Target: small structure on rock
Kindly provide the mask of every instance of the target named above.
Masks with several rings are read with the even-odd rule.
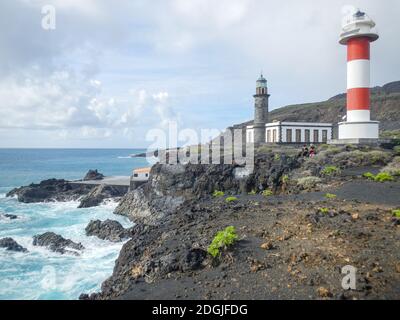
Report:
[[[149,180],[150,175],[151,167],[147,167],[145,168],[138,168],[133,170],[132,175],[130,181],[130,190],[134,190],[135,189],[141,185],[145,183]]]

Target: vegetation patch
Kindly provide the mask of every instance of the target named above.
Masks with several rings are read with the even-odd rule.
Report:
[[[255,189],[251,190],[248,194],[249,195],[256,195],[257,193]]]
[[[216,191],[218,190],[214,191],[213,196],[216,197],[221,197],[225,196],[225,193],[222,191]]]
[[[337,197],[337,195],[329,193],[327,193],[326,195],[325,193],[325,198],[328,199],[336,199]]]
[[[214,258],[221,255],[221,250],[225,249],[232,245],[237,241],[238,237],[236,233],[236,230],[234,226],[230,226],[221,231],[217,233],[209,247],[208,246],[207,252]]]
[[[400,146],[395,146],[394,149],[395,155],[400,156]]]
[[[304,177],[297,180],[297,185],[298,185],[304,189],[308,190],[313,188],[318,184],[322,182],[321,178],[313,176],[307,176],[309,177]]]
[[[319,212],[323,214],[327,214],[331,211],[327,208],[321,208],[320,207]]]
[[[269,190],[264,190],[262,193],[263,196],[265,197],[269,197],[273,195],[273,191],[268,189]]]
[[[379,174],[375,175],[369,172],[363,174],[363,177],[376,182],[383,182],[394,181],[394,178],[390,173],[386,172],[380,172]]]
[[[224,200],[228,203],[235,202],[239,201],[238,200],[238,198],[231,196],[232,197],[228,197]]]
[[[332,176],[340,174],[341,170],[336,166],[326,166],[321,172],[322,175],[325,176]]]
[[[400,219],[400,209],[397,209],[392,211],[393,216],[399,219]]]

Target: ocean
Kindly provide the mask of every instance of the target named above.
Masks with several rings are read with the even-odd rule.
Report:
[[[17,202],[15,198],[6,198],[5,194],[13,188],[51,178],[81,179],[89,169],[97,169],[106,176],[117,175],[130,175],[133,168],[149,166],[145,158],[129,158],[130,154],[144,152],[144,149],[0,149],[0,215],[13,214],[19,217],[15,220],[0,218],[0,238],[11,237],[24,247],[28,249],[29,253],[16,253],[0,248],[0,299],[77,299],[81,293],[91,293],[99,290],[102,282],[110,276],[123,243],[113,243],[85,235],[85,226],[93,219],[103,220],[108,219],[117,220],[126,227],[133,226],[127,218],[112,214],[117,203],[109,202],[96,208],[77,209],[78,202],[25,204]],[[77,242],[81,242],[85,248],[81,256],[63,255],[32,245],[32,236],[50,231]]]

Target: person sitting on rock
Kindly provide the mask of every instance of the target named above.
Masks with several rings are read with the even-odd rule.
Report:
[[[302,151],[302,156],[304,157],[308,157],[309,155],[309,150],[307,146],[308,145],[304,145]]]
[[[310,148],[309,157],[311,158],[315,157],[316,153],[315,146],[312,145]]]

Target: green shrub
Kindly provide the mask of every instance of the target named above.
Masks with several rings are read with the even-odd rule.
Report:
[[[400,210],[398,209],[394,210],[392,210],[392,212],[393,216],[400,219]]]
[[[214,191],[213,196],[216,197],[222,197],[226,194],[222,191],[216,191],[218,190]]]
[[[307,190],[312,188],[316,186],[318,184],[322,182],[322,181],[319,177],[311,176],[307,176],[309,177],[304,177],[297,180],[297,185],[301,186],[302,188]]]
[[[256,190],[252,189],[254,190],[252,190],[247,194],[250,195],[256,195],[257,194]]]
[[[394,149],[395,155],[400,156],[400,146],[395,146]]]
[[[325,198],[328,199],[336,199],[337,197],[337,195],[329,193],[327,193],[326,195],[325,193]]]
[[[275,160],[278,161],[281,159],[281,155],[279,154],[275,154],[274,157]]]
[[[319,212],[323,214],[328,214],[330,210],[327,208],[321,208],[320,207]]]
[[[386,172],[382,172],[378,174],[377,174],[374,179],[374,180],[378,182],[382,182],[393,181],[394,179],[392,175]]]
[[[231,196],[232,197],[228,197],[224,200],[228,203],[234,202],[238,201],[238,198]]]
[[[322,175],[327,176],[333,176],[338,174],[342,171],[337,167],[335,166],[326,166],[321,172]]]
[[[264,190],[262,193],[263,196],[265,197],[269,197],[273,195],[273,194],[272,190],[271,190],[267,189],[269,190]]]
[[[364,172],[363,177],[368,179],[371,180],[375,180],[375,175],[370,172],[366,172],[368,173],[365,173]]]
[[[221,254],[220,250],[228,247],[235,243],[236,240],[237,242],[238,237],[236,233],[236,230],[234,226],[230,226],[221,231],[219,231],[214,238],[212,242],[208,248],[207,251],[211,256],[215,258]]]
[[[287,184],[289,181],[289,176],[287,175],[283,175],[282,178],[282,183]]]

